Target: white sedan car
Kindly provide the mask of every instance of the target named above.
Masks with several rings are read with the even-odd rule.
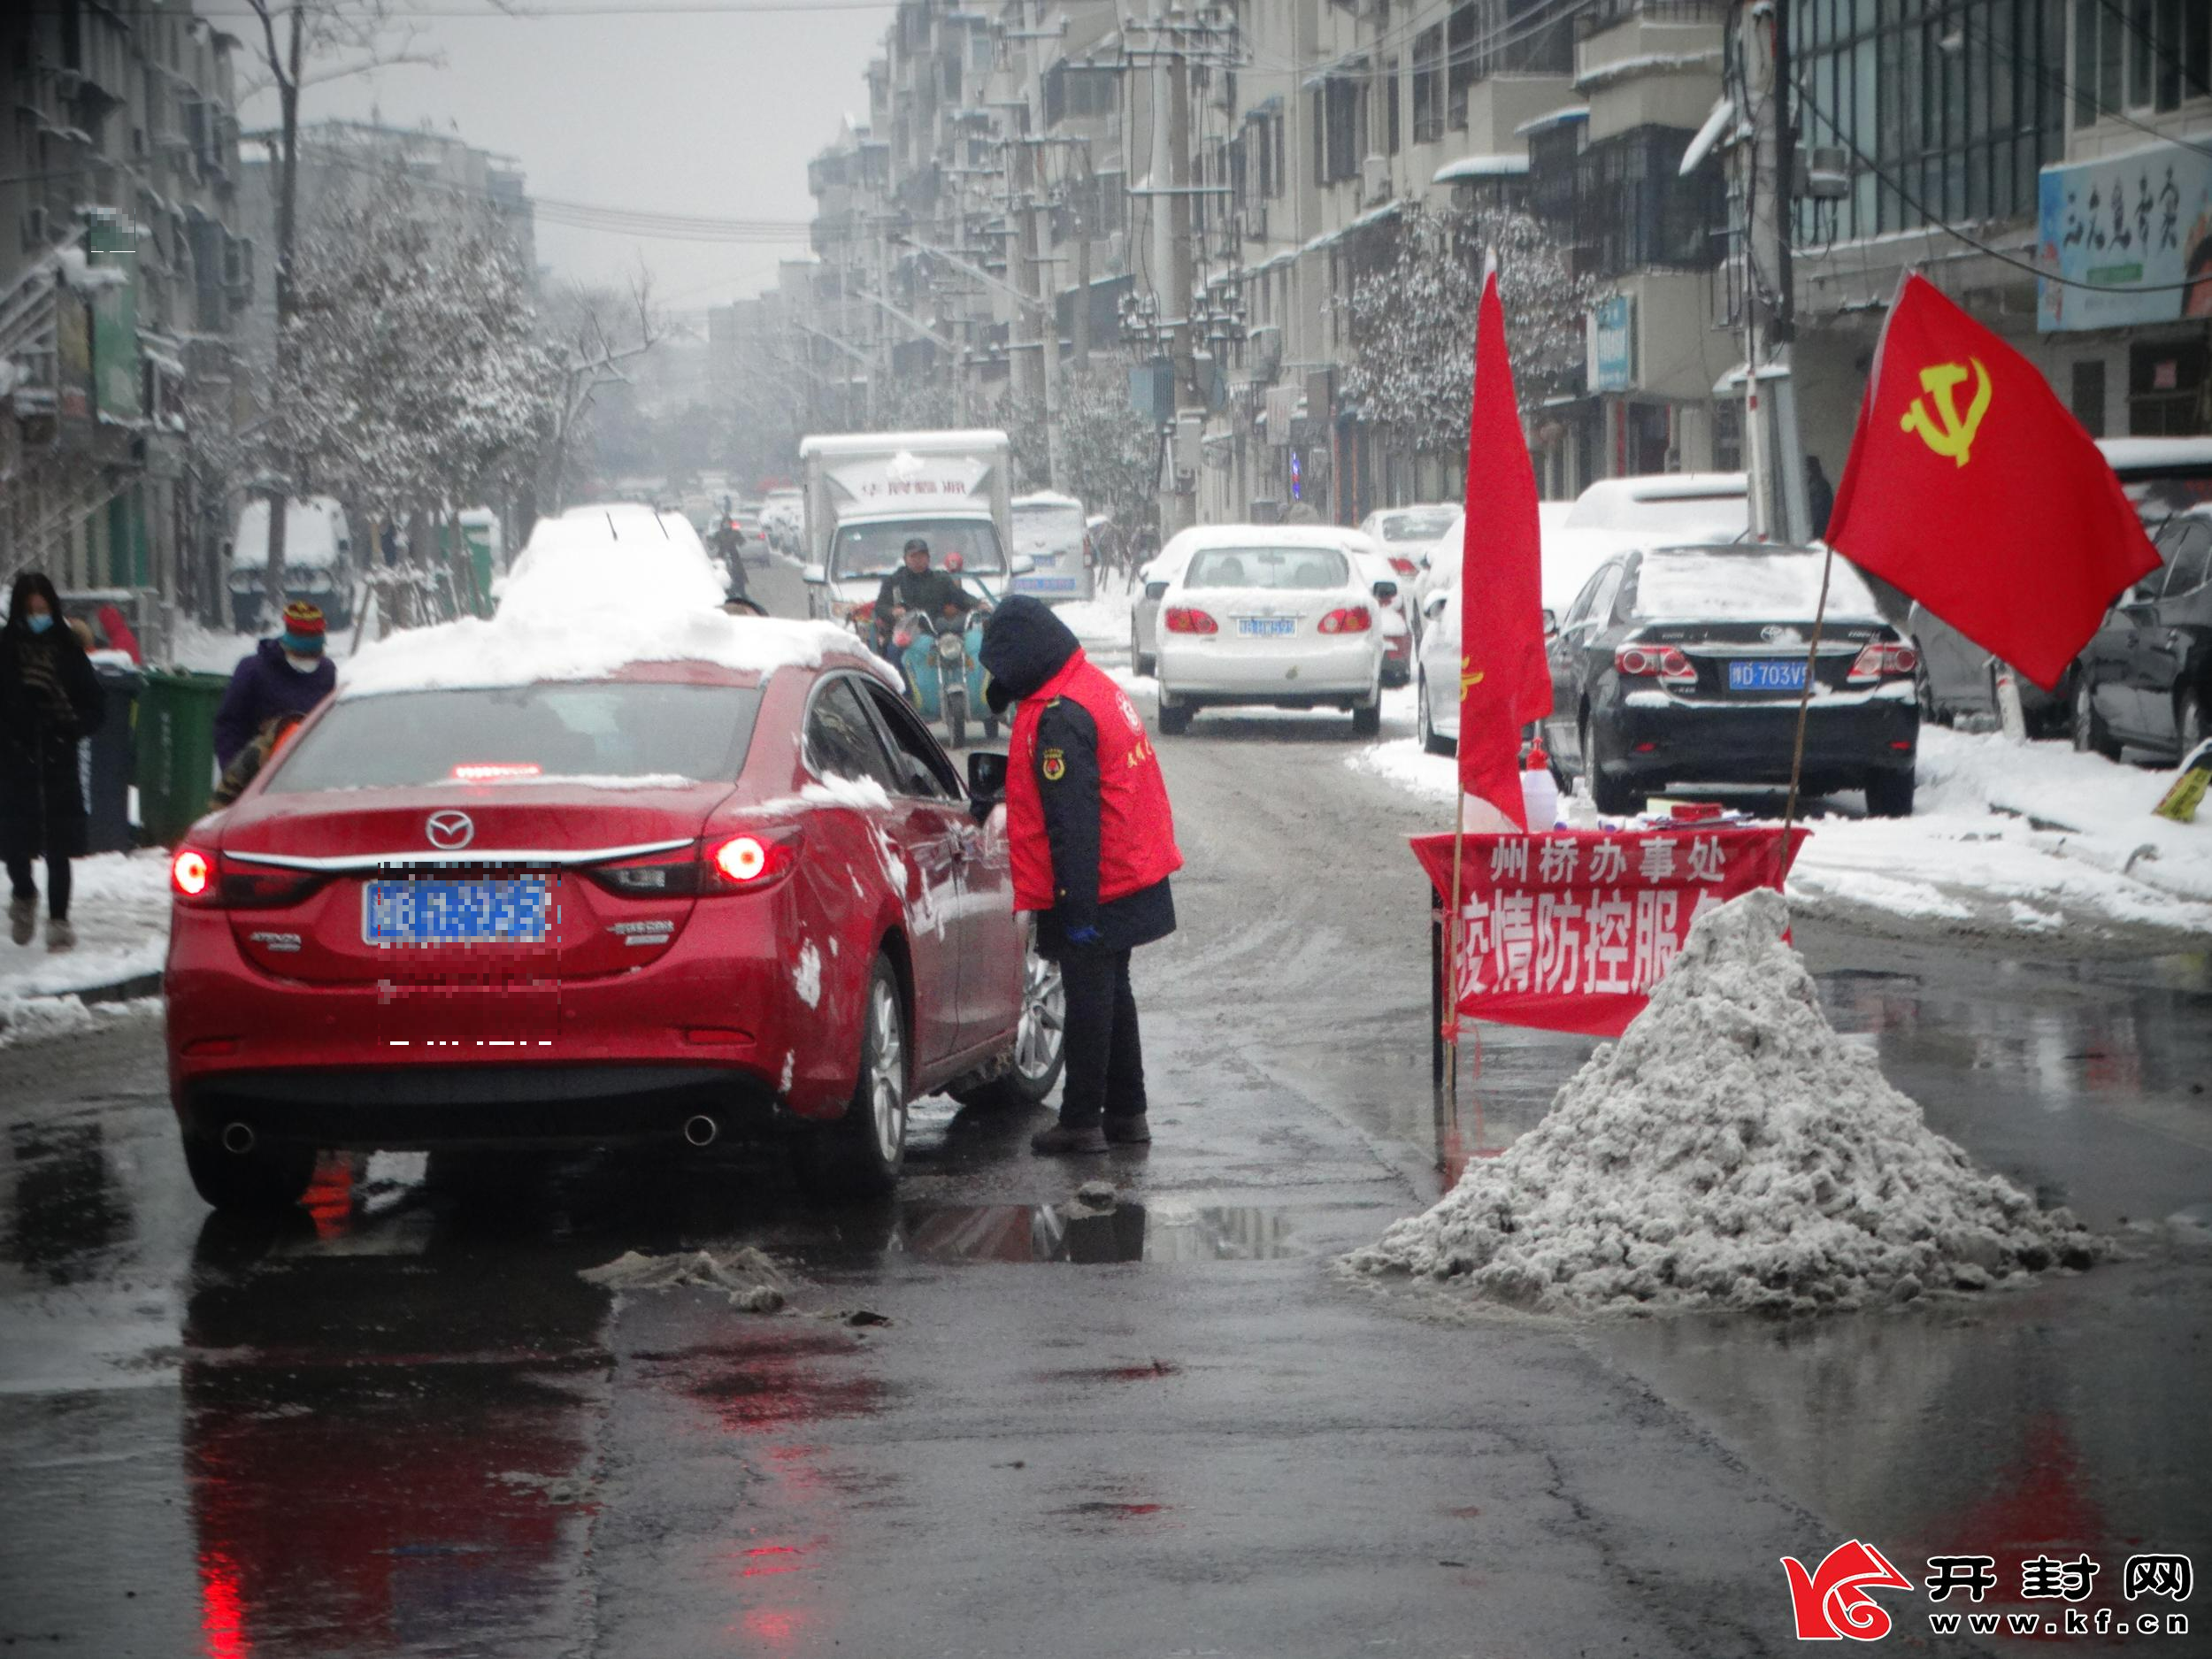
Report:
[[[1379,733],[1385,629],[1364,560],[1341,531],[1316,526],[1217,526],[1194,534],[1187,561],[1159,598],[1156,645],[1160,730],[1170,736],[1183,733],[1200,708],[1243,704],[1307,709],[1328,704],[1351,712],[1355,736]]]

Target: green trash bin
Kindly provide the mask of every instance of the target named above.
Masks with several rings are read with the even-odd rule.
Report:
[[[137,710],[137,772],[141,821],[150,843],[173,847],[206,810],[217,779],[213,730],[215,716],[230,681],[226,675],[151,669],[146,671]]]

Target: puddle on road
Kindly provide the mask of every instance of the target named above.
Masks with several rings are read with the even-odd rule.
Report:
[[[1082,1263],[1265,1260],[1302,1256],[1284,1211],[1263,1207],[1203,1207],[1126,1200],[1103,1214],[1072,1205],[964,1205],[911,1203],[902,1206],[901,1223],[893,1248],[927,1261]]]

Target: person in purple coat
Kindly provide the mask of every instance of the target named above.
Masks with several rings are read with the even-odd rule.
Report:
[[[325,654],[326,622],[319,607],[305,602],[293,602],[285,609],[283,634],[278,639],[259,641],[255,650],[237,664],[214,722],[217,764],[226,771],[273,717],[285,713],[307,714],[334,689],[335,670]]]

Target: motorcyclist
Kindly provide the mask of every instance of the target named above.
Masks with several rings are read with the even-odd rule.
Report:
[[[890,641],[897,622],[910,611],[920,611],[936,620],[954,612],[964,616],[978,602],[964,589],[958,571],[932,569],[930,546],[919,536],[910,538],[902,549],[902,568],[885,576],[875,602],[874,617],[879,651],[890,657]]]

